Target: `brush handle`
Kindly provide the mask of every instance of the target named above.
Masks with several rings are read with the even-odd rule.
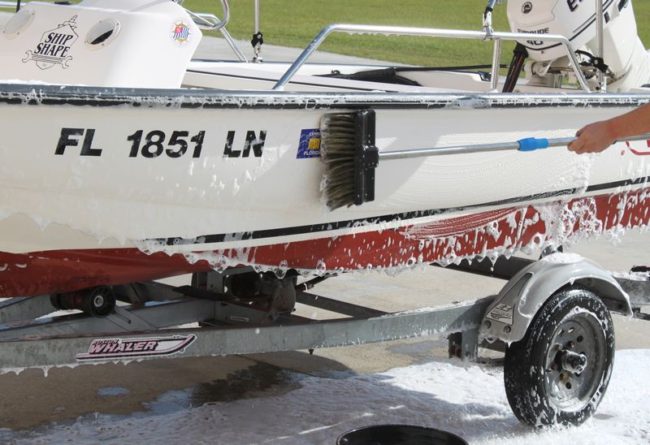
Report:
[[[518,146],[517,150],[519,151],[526,152],[533,151],[550,147],[566,146],[570,143],[575,140],[575,137],[555,138],[550,139],[544,138],[537,138],[531,137],[529,138],[525,138],[517,141]]]
[[[454,146],[399,150],[379,152],[379,160],[385,160],[413,158],[431,156],[455,154],[464,154],[481,152],[502,151],[516,150],[523,152],[530,152],[551,147],[566,146],[570,143],[575,140],[575,137],[551,138],[537,138],[530,137],[511,142]],[[618,142],[640,140],[650,140],[650,134],[645,134],[616,140]]]

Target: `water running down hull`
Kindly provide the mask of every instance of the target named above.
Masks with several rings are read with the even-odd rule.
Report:
[[[650,221],[650,187],[630,192],[604,194],[535,206],[516,206],[477,212],[420,224],[406,224],[402,227],[333,237],[328,237],[326,232],[310,240],[273,244],[260,240],[260,245],[251,248],[202,251],[199,244],[192,249],[195,262],[189,262],[187,255],[158,252],[148,254],[136,248],[61,250],[18,254],[0,253],[0,264],[4,263],[4,269],[0,275],[0,296],[33,295],[70,291],[103,285],[112,285],[151,280],[192,272],[206,271],[226,265],[251,264],[281,271],[291,268],[318,274],[354,271],[361,269],[380,269],[397,270],[423,263],[447,264],[468,258],[488,256],[495,259],[500,254],[509,254],[550,243],[558,245],[567,240],[648,225]]]

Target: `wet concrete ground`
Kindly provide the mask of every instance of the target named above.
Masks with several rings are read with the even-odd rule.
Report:
[[[122,415],[151,411],[151,403],[156,402],[156,410],[177,411],[206,404],[283,394],[300,387],[301,376],[308,375],[326,378],[341,378],[352,374],[385,370],[408,363],[416,363],[431,359],[431,349],[443,349],[444,344],[427,340],[352,347],[340,350],[317,351],[312,355],[301,350],[280,353],[194,359],[157,360],[125,365],[113,364],[49,369],[46,377],[41,369],[28,369],[17,375],[13,373],[0,376],[0,427],[15,430],[37,429],[52,423],[74,422],[78,417],[95,413]],[[165,402],[161,404],[159,399],[166,395]],[[174,398],[174,392],[182,395]]]

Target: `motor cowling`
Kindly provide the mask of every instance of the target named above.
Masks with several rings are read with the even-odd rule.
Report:
[[[537,36],[518,42],[526,47],[530,59],[534,62],[542,62],[547,67],[559,59],[566,58],[566,50],[562,44],[543,40],[544,34],[556,34],[564,36],[569,40],[574,50],[579,50],[594,56],[598,54],[596,8],[596,0],[508,0],[507,12],[510,27],[513,32],[531,33]],[[611,91],[624,91],[646,84],[649,79],[650,58],[638,36],[636,22],[631,0],[603,0],[603,63],[608,66],[607,73]],[[537,69],[538,74],[544,71]]]

